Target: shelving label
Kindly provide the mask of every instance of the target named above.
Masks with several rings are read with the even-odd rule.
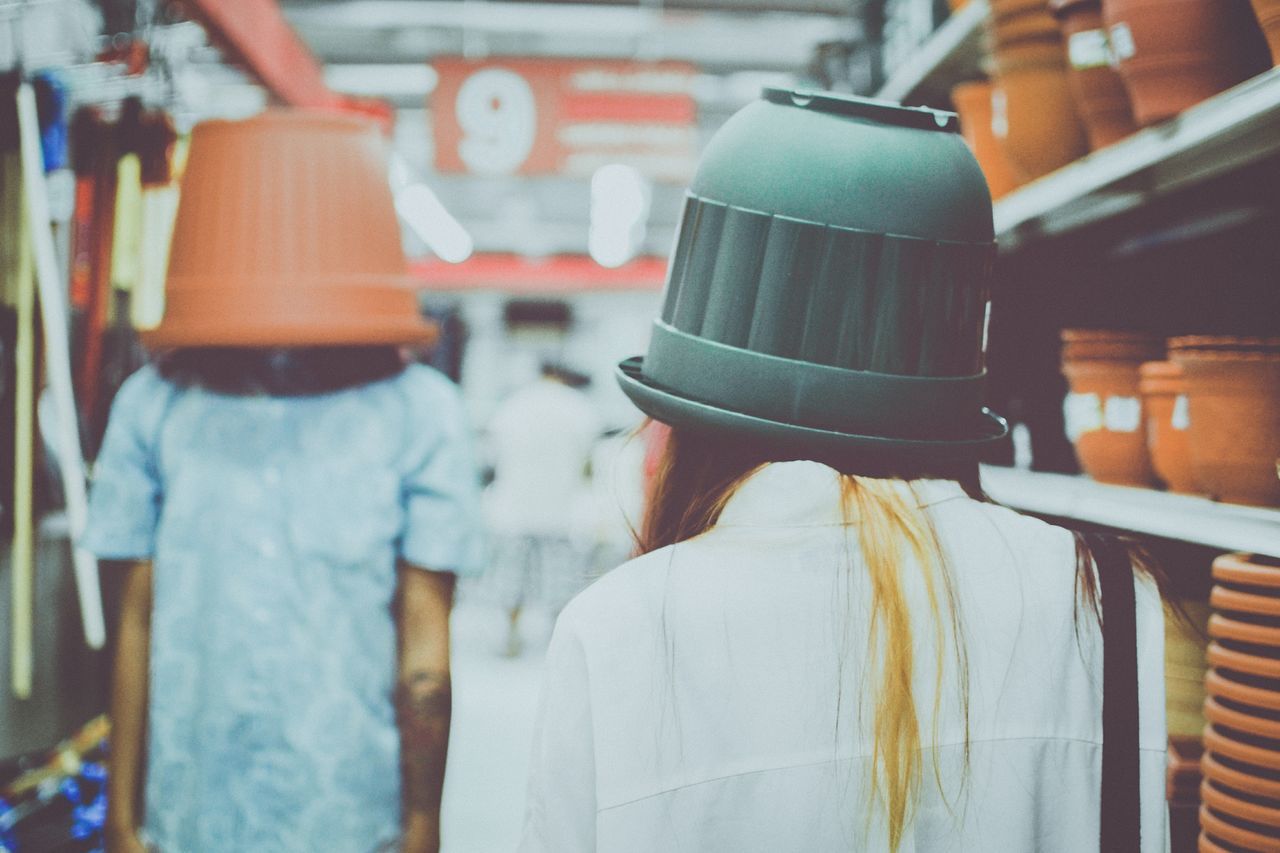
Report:
[[[1112,61],[1108,38],[1106,32],[1102,28],[1074,33],[1068,41],[1068,55],[1073,68],[1083,70],[1109,66]]]
[[[1190,424],[1189,405],[1188,397],[1184,394],[1181,394],[1176,397],[1171,418],[1171,424],[1173,429],[1183,431],[1187,430]]]
[[[1142,420],[1141,402],[1137,397],[1113,396],[1107,398],[1104,408],[1104,425],[1107,430],[1113,432],[1135,432],[1140,428]]]
[[[1127,23],[1123,22],[1113,25],[1110,31],[1110,47],[1116,61],[1123,61],[1131,58],[1137,53],[1132,33]]]

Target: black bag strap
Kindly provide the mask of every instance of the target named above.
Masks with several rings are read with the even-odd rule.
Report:
[[[1100,853],[1137,853],[1140,848],[1139,712],[1135,592],[1133,566],[1127,549],[1114,537],[1086,533],[1086,540],[1098,570],[1103,644],[1103,731],[1100,821]]]

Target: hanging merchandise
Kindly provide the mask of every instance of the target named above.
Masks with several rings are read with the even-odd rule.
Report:
[[[1277,475],[1277,463],[1280,459],[1280,338],[1217,337],[1193,336],[1172,339],[1169,343],[1170,356],[1185,371],[1189,412],[1189,445],[1193,473],[1201,488],[1215,498],[1228,502],[1280,507],[1280,479]]]
[[[1155,479],[1147,446],[1147,430],[1139,388],[1140,364],[1164,357],[1164,345],[1160,338],[1142,333],[1102,330],[1068,330],[1063,332],[1062,371],[1071,386],[1063,407],[1068,437],[1073,443],[1081,466],[1087,474],[1100,482],[1136,486],[1153,486]]]
[[[145,343],[153,348],[196,346],[286,346],[430,343],[437,330],[421,313],[399,241],[399,230],[383,165],[385,141],[375,124],[361,118],[297,110],[274,110],[242,122],[210,121],[195,128],[175,226],[163,320],[157,328],[140,332]],[[341,205],[317,206],[316,175],[324,175],[330,197],[344,200]]]
[[[1137,121],[1143,126],[1162,121],[1264,70],[1271,63],[1263,58],[1266,48],[1247,0],[1104,0],[1103,11],[1109,30],[1109,40],[1120,73],[1129,92]]]
[[[56,445],[53,449],[60,470],[72,545],[73,562],[85,641],[92,648],[101,648],[106,639],[96,560],[77,543],[86,521],[86,499],[84,463],[71,377],[67,331],[66,289],[59,272],[51,227],[44,166],[41,150],[38,115],[33,88],[23,81],[18,87],[16,100],[20,141],[24,211],[34,264],[42,325],[48,389],[55,420]]]
[[[138,144],[138,153],[142,194],[138,266],[130,301],[130,319],[134,328],[149,329],[158,325],[163,315],[164,303],[164,284],[169,256],[169,249],[179,196],[175,171],[178,138],[171,119],[163,112],[150,112],[145,116]]]
[[[1111,144],[1133,133],[1138,129],[1124,84],[1112,63],[1112,53],[1106,28],[1103,21],[1101,0],[1051,0],[1051,8],[1059,20],[1067,50],[1068,80],[1078,113],[1088,131],[1090,146],[1095,150]]]
[[[975,454],[1007,434],[1004,422],[984,409],[984,322],[994,249],[990,198],[981,171],[961,139],[954,114],[840,96],[767,89],[762,99],[736,113],[710,141],[691,187],[673,256],[661,317],[655,321],[648,356],[626,360],[618,367],[622,388],[644,412],[666,423],[703,431],[725,431],[790,448],[802,458],[874,467],[905,459],[942,464]],[[939,178],[926,184],[903,180],[903,163]]]

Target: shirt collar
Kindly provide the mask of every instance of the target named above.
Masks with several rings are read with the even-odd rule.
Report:
[[[840,474],[831,467],[813,461],[790,461],[766,465],[748,478],[730,498],[720,515],[716,527],[773,526],[792,527],[838,525],[847,522],[841,504]],[[905,498],[921,508],[967,495],[958,482],[943,480],[917,480],[912,482],[889,481]]]

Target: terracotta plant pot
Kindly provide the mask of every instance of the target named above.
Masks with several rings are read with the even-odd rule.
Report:
[[[376,124],[356,117],[298,110],[273,110],[244,121],[209,121],[194,129],[174,232],[167,282],[165,314],[159,328],[142,333],[144,342],[155,348],[186,346],[285,346],[430,343],[436,336],[435,326],[423,319],[400,242],[400,229],[387,177],[386,143]]]
[[[1000,70],[993,98],[993,128],[995,135],[1012,163],[1031,179],[1038,178],[1072,162],[1088,152],[1087,137],[1075,110],[1068,83],[1065,65],[1010,65],[997,60]]]
[[[1213,579],[1229,584],[1243,584],[1243,585],[1280,588],[1280,561],[1241,554],[1230,554],[1218,557],[1214,562],[1212,568]]]
[[[1263,716],[1253,715],[1237,709],[1228,707],[1221,702],[1218,697],[1208,696],[1205,701],[1203,714],[1206,720],[1219,725],[1252,732],[1267,738],[1280,739],[1280,722]]]
[[[1063,334],[1063,373],[1070,383],[1070,392],[1064,404],[1068,436],[1075,446],[1078,458],[1084,471],[1099,482],[1138,486],[1151,486],[1156,482],[1148,450],[1144,410],[1139,392],[1140,364],[1154,353],[1159,353],[1161,345],[1158,338],[1127,332],[1066,330]]]
[[[1280,751],[1250,744],[1226,734],[1213,725],[1208,725],[1204,732],[1204,742],[1206,750],[1271,771],[1280,771]]]
[[[1239,848],[1256,853],[1267,853],[1276,849],[1277,840],[1265,834],[1241,827],[1225,819],[1206,805],[1202,805],[1200,812],[1202,829],[1205,834]]]
[[[1262,709],[1274,711],[1280,710],[1280,692],[1252,686],[1233,679],[1216,670],[1211,670],[1206,674],[1205,684],[1206,694],[1221,697]]]
[[[1280,679],[1280,659],[1254,655],[1227,648],[1215,642],[1209,645],[1207,651],[1208,662],[1215,667],[1233,670],[1250,675],[1255,675],[1263,678]]]
[[[1273,64],[1280,65],[1280,0],[1252,0],[1252,6],[1267,42],[1272,58]]]
[[[1266,778],[1263,768],[1257,768],[1257,772],[1249,772],[1250,767],[1241,768],[1224,763],[1211,753],[1206,752],[1201,759],[1201,766],[1204,776],[1229,786],[1251,791],[1270,798],[1280,798],[1280,782]]]
[[[1144,126],[1167,119],[1259,72],[1256,43],[1259,39],[1256,22],[1244,0],[1104,0],[1103,9],[1119,71],[1129,92],[1137,121]]]
[[[1280,626],[1280,597],[1250,593],[1220,585],[1215,585],[1210,593],[1210,604],[1215,610],[1229,612],[1244,613],[1276,620],[1276,624]]]
[[[1175,338],[1170,344],[1170,357],[1182,366],[1186,377],[1189,417],[1188,438],[1193,475],[1199,486],[1211,496],[1227,502],[1271,506],[1280,505],[1280,478],[1275,467],[1280,455],[1280,338]]]
[[[986,178],[993,198],[999,198],[1020,186],[1024,181],[1017,173],[992,133],[992,85],[984,80],[957,85],[952,91],[952,100],[960,118],[962,132]]]
[[[1202,801],[1217,812],[1233,816],[1248,822],[1274,828],[1280,828],[1280,809],[1256,803],[1249,802],[1224,791],[1211,782],[1207,781],[1202,784],[1201,792]]]
[[[1091,147],[1095,150],[1111,144],[1129,135],[1138,129],[1123,81],[1112,65],[1109,40],[1102,15],[1101,0],[1053,0],[1052,7],[1059,21],[1067,49],[1070,87],[1078,113],[1087,130]]]
[[[1187,427],[1189,422],[1188,405],[1181,367],[1174,362],[1159,361],[1144,363],[1140,369],[1140,391],[1147,416],[1148,446],[1155,472],[1172,493],[1196,493],[1196,486],[1191,466]]]
[[[1280,627],[1274,627],[1241,621],[1222,614],[1215,613],[1209,620],[1208,633],[1213,638],[1280,648]]]

